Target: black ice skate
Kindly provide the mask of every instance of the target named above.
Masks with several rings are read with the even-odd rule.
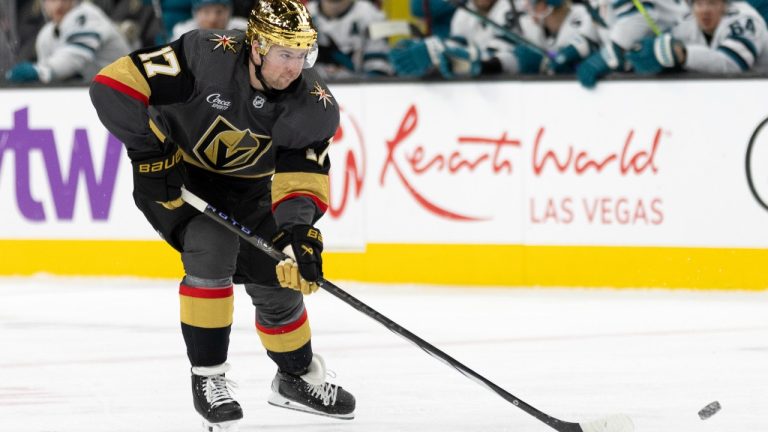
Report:
[[[207,367],[192,367],[192,387],[194,406],[196,410],[203,418],[203,430],[207,432],[237,432],[237,421],[243,418],[242,410],[238,402],[233,399],[230,393],[230,388],[235,385],[229,380],[224,377],[229,368],[228,362],[217,366]]]
[[[306,374],[297,376],[278,371],[272,383],[273,392],[268,402],[275,406],[342,419],[354,419],[355,400],[353,395],[339,386],[325,381],[326,371],[324,361],[319,355],[315,354]]]

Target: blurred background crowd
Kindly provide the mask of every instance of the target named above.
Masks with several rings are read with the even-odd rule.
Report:
[[[698,72],[728,74],[768,70],[768,0],[309,0],[307,4],[319,33],[319,55],[316,67],[329,79],[379,79],[383,77],[406,77],[410,79],[464,79],[483,76],[560,75],[572,77],[588,88],[594,88],[603,77],[613,73],[653,75]],[[252,0],[0,0],[0,76],[11,83],[36,82],[88,81],[102,67],[133,50],[169,42],[194,29],[245,29]]]

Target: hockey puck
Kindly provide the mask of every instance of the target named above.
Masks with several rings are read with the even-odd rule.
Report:
[[[714,401],[703,408],[698,412],[698,416],[699,416],[701,420],[705,420],[709,418],[715,414],[720,411],[721,407],[720,403],[718,401]]]

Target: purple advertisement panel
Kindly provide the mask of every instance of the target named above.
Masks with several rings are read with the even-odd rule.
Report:
[[[78,187],[85,188],[91,216],[95,220],[108,220],[110,212],[122,148],[122,143],[109,134],[104,145],[91,145],[87,129],[75,128],[72,138],[71,150],[68,154],[60,152],[52,128],[30,128],[29,123],[29,107],[24,107],[13,112],[11,129],[0,128],[0,170],[14,169],[16,182],[14,186],[18,210],[23,218],[30,221],[61,220],[73,220],[76,194]],[[31,193],[32,174],[33,167],[29,155],[39,151],[43,160],[44,176],[47,180],[55,213],[46,215],[42,202]],[[95,157],[100,157],[93,150],[103,150],[103,165],[100,171],[96,172],[93,161]],[[67,160],[68,169],[65,173],[59,160]],[[13,152],[14,160],[4,161],[4,156]]]
[[[0,238],[122,238],[153,239],[157,237],[134,208],[131,195],[130,167],[122,143],[106,131],[100,123],[88,97],[87,88],[77,89],[28,89],[0,90],[0,207],[2,211]]]

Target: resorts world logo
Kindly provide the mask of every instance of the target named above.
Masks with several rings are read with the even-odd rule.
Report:
[[[752,194],[757,201],[759,205],[768,211],[768,131],[766,127],[768,123],[768,118],[765,118],[757,127],[751,136],[747,150],[745,163],[746,167],[746,175],[749,187]]]

